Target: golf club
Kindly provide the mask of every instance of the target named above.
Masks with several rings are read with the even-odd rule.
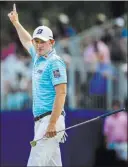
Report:
[[[104,118],[106,117],[114,114],[125,110],[125,108],[123,108],[121,109],[109,112],[106,113],[101,115],[89,120],[76,124],[65,129],[59,131],[56,133],[59,133],[63,131],[67,131],[68,130],[82,125],[88,123],[99,119]],[[32,147],[36,146],[37,142],[40,140],[45,139],[49,139],[47,138],[42,137],[42,138],[35,140],[31,141],[30,143]]]

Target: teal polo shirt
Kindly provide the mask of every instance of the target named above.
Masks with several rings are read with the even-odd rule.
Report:
[[[32,75],[32,84],[33,102],[33,113],[34,117],[38,116],[45,113],[49,111],[52,111],[55,98],[56,95],[55,86],[56,85],[64,83],[67,83],[67,81],[66,66],[63,60],[57,55],[55,49],[54,49],[50,52],[49,53],[47,57],[42,56],[38,57],[35,50],[34,46],[31,46],[29,50],[29,52],[32,57],[33,66]]]

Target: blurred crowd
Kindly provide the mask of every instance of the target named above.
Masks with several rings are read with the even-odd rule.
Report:
[[[66,62],[69,69],[75,61],[73,56],[77,57],[76,61],[79,62],[74,65],[75,75],[75,97],[76,107],[81,108],[93,108],[108,109],[108,99],[110,96],[109,102],[115,99],[119,99],[124,106],[127,102],[127,33],[126,22],[124,18],[122,17],[117,18],[107,24],[106,17],[102,14],[98,14],[95,24],[95,27],[91,29],[90,33],[88,35],[88,31],[84,33],[80,34],[78,38],[72,38],[72,43],[67,40],[67,43],[65,42],[62,56]],[[83,70],[80,71],[79,60],[80,58],[84,64],[81,64],[85,70],[84,75],[82,74]],[[82,80],[85,76],[86,74],[86,79]],[[112,107],[110,103],[109,108]],[[69,92],[70,94],[70,87]]]
[[[94,108],[95,108],[100,105],[100,108],[107,108],[107,102],[106,98],[107,94],[109,81],[111,80],[112,85],[112,96],[116,98],[117,92],[121,89],[117,86],[121,85],[122,97],[122,102],[124,105],[127,98],[127,35],[127,30],[125,27],[125,23],[124,19],[120,17],[121,18],[116,18],[111,25],[105,27],[101,27],[96,29],[95,33],[98,33],[99,30],[101,35],[100,35],[99,39],[95,38],[96,37],[89,38],[89,36],[86,40],[87,43],[83,53],[83,56],[86,67],[88,71],[87,78],[88,78],[86,82],[82,88],[86,89],[86,94],[89,94],[93,103]],[[103,24],[103,23],[102,19],[101,21],[97,21],[98,26]],[[120,83],[119,84],[119,80],[121,80],[120,74],[119,74],[121,71],[122,78],[122,82]],[[83,102],[85,97],[84,95],[83,100]],[[82,104],[82,100],[80,100],[81,102]],[[109,92],[110,94],[110,89]]]
[[[31,79],[31,73],[32,67],[31,60],[30,56],[26,53],[22,54],[22,52],[16,52],[16,54],[14,53],[9,54],[3,61],[2,59],[1,66],[2,70],[1,71],[1,101],[2,109],[6,109],[11,110],[20,109],[31,108],[31,97],[32,99],[31,90],[31,84],[32,86]]]
[[[106,95],[106,86],[108,78],[112,78],[114,86],[116,82],[116,77],[118,76],[117,69],[113,68],[112,64],[117,65],[121,65],[121,69],[124,75],[124,79],[122,84],[123,98],[123,102],[125,102],[127,98],[127,83],[127,66],[126,64],[127,60],[127,35],[126,22],[124,18],[122,17],[117,18],[109,25],[106,24],[106,17],[102,14],[98,14],[94,26],[96,26],[94,33],[100,33],[99,39],[94,36],[87,36],[81,40],[81,46],[77,46],[82,48],[81,55],[77,55],[84,61],[87,71],[88,69],[87,79],[85,83],[76,82],[76,89],[80,86],[80,90],[75,94],[78,98],[78,102],[77,106],[80,108],[85,107],[85,100],[88,104],[90,99],[86,99],[85,94],[88,94],[91,101],[91,105],[94,108],[107,108]],[[18,109],[31,108],[32,99],[31,88],[31,75],[32,67],[31,58],[27,52],[22,48],[21,44],[15,32],[16,43],[10,43],[2,48],[1,57],[2,61],[1,62],[1,97],[2,101],[1,106],[2,109],[6,109],[13,110]],[[73,36],[79,36],[72,27],[68,26],[69,24],[69,19],[67,15],[61,14],[59,17],[59,27],[60,32],[61,40],[65,40],[69,39]],[[74,57],[71,54],[69,46],[63,46],[63,52],[58,53],[64,60],[67,65],[67,73]],[[80,76],[79,71],[75,72],[77,82]],[[68,99],[65,104],[68,108]],[[45,21],[47,25],[47,21],[45,20]],[[59,40],[56,41],[59,43]],[[74,50],[78,48],[74,48]]]

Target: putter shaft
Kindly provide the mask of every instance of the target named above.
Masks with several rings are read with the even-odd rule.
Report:
[[[92,122],[93,121],[97,120],[101,118],[105,118],[106,117],[114,114],[125,110],[125,108],[124,108],[110,112],[108,112],[102,115],[92,119],[79,123],[75,125],[69,127],[65,129],[61,130],[56,133],[58,133],[71,129],[82,125],[88,123]],[[38,139],[32,142],[39,142],[37,141],[41,140],[45,138],[42,138]]]

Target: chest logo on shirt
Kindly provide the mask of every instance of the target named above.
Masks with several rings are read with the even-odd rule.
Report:
[[[55,71],[54,69],[53,74],[55,78],[59,78],[61,76],[60,73],[59,69],[56,70]]]

